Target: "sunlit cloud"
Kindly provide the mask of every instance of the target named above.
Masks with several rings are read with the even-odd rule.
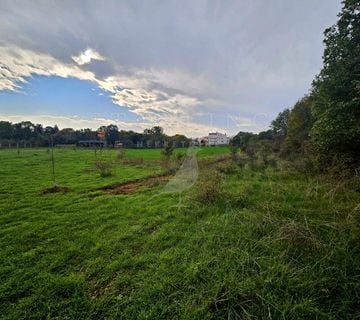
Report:
[[[81,66],[89,63],[93,60],[95,60],[102,61],[106,59],[102,56],[96,51],[90,48],[88,48],[83,52],[76,56],[72,56],[72,58],[77,64]]]

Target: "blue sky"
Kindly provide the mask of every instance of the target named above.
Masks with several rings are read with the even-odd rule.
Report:
[[[122,129],[139,131],[154,125],[162,125],[168,134],[182,133],[192,136],[201,136],[215,130],[232,134],[241,130],[257,132],[266,129],[275,115],[286,107],[290,107],[310,89],[312,79],[321,70],[323,46],[323,30],[336,22],[341,6],[340,0],[305,0],[301,1],[275,0],[239,0],[159,1],[155,0],[113,1],[66,1],[27,2],[15,0],[0,1],[0,119],[14,122],[27,120],[48,125],[79,128],[86,127],[96,128],[113,122]]]
[[[112,102],[111,94],[101,89],[92,82],[73,78],[64,78],[56,76],[41,76],[35,75],[25,80],[28,81],[17,91],[7,90],[2,92],[0,106],[3,114],[18,114],[41,115],[47,113],[62,116],[67,116],[69,115],[88,118],[105,118],[118,120],[135,121],[139,121],[140,117],[134,113],[130,112],[128,108],[117,105]]]

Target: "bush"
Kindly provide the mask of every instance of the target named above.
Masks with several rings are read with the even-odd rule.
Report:
[[[117,157],[119,160],[123,160],[126,156],[125,149],[123,148],[121,148],[118,153]]]
[[[229,150],[230,148],[229,152],[230,150],[231,159],[235,162],[236,160],[239,148],[238,146],[234,145],[230,145]]]
[[[200,180],[199,184],[194,197],[196,201],[206,204],[210,203],[214,203],[222,196],[223,188],[222,179],[222,175],[217,171],[211,171]]]
[[[245,155],[238,155],[236,161],[236,163],[241,169],[244,168],[247,162],[247,158],[248,159]]]
[[[229,174],[236,172],[236,166],[234,164],[227,162],[222,163],[218,164],[216,168],[220,173]]]
[[[181,165],[185,157],[185,154],[180,152],[179,153],[175,153],[173,156],[174,160],[177,165]]]
[[[263,161],[261,161],[254,157],[250,157],[247,162],[247,168],[253,171],[256,171],[265,169],[265,165]]]
[[[101,160],[96,160],[95,163],[95,168],[99,173],[101,177],[108,177],[113,175],[113,165],[109,162],[108,162]]]
[[[265,164],[270,167],[275,168],[277,168],[277,162],[276,158],[272,157],[268,158],[267,159],[267,160]]]

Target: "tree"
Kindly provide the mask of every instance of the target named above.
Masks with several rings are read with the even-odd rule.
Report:
[[[310,131],[312,127],[313,123],[312,108],[313,98],[311,95],[307,95],[297,102],[291,110],[289,114],[287,128],[287,134],[285,140],[285,148],[288,153],[301,153],[303,150],[306,143],[310,137]]]
[[[274,135],[280,138],[285,138],[287,133],[288,121],[290,110],[287,108],[278,114],[278,115],[271,123],[271,127],[273,131]]]
[[[11,123],[6,121],[0,121],[0,139],[11,139],[13,135],[13,127]]]
[[[245,150],[249,144],[250,140],[252,140],[257,139],[257,135],[253,133],[247,132],[243,132],[241,131],[233,137],[230,142],[231,145],[234,145],[240,147],[241,150],[244,151],[246,151]]]
[[[150,147],[159,146],[163,145],[162,144],[163,139],[164,141],[165,135],[163,131],[163,128],[159,126],[155,126],[150,129],[146,129],[144,130],[144,134],[147,146]]]
[[[111,124],[106,127],[106,137],[107,143],[113,146],[115,146],[115,143],[118,139],[119,141],[119,134],[118,127],[115,125]]]
[[[329,165],[334,158],[341,158],[351,165],[359,165],[360,161],[360,50],[360,0],[345,0],[337,23],[324,31],[325,37],[324,41],[325,47],[323,57],[323,67],[320,73],[313,82],[314,104],[313,109],[314,125],[311,131],[312,141],[323,164]]]

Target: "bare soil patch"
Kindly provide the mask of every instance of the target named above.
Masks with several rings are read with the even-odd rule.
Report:
[[[108,193],[116,195],[119,194],[132,194],[136,192],[141,188],[145,187],[146,188],[150,188],[155,186],[162,185],[169,181],[172,176],[173,175],[163,175],[159,176],[152,176],[136,180],[115,184],[108,186],[103,187],[99,190],[101,190]]]
[[[42,194],[46,194],[59,193],[65,193],[70,191],[70,189],[66,187],[54,186],[53,187],[47,188],[42,191]]]

